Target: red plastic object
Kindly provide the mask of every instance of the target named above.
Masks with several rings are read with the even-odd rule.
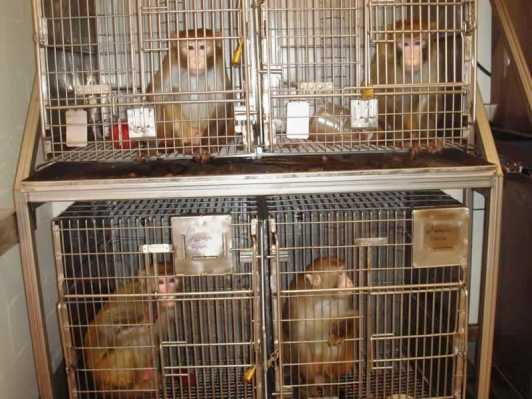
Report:
[[[120,133],[119,124],[113,124],[112,128],[112,132],[113,144],[115,148],[120,149],[135,149],[138,145],[138,141],[129,141],[129,132],[127,123],[124,122],[120,125],[122,126],[122,130]]]

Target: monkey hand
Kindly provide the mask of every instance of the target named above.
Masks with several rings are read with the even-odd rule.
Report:
[[[427,150],[429,154],[434,154],[438,153],[442,151],[444,147],[444,140],[442,139],[435,139],[429,143]]]
[[[127,370],[123,370],[113,371],[102,373],[102,381],[105,385],[110,386],[121,388],[122,387],[129,387],[134,384],[133,375],[131,371]]]
[[[411,159],[414,159],[417,154],[421,152],[421,148],[419,144],[419,143],[415,142],[417,143],[413,143],[410,150]]]
[[[330,334],[327,343],[329,347],[338,346],[342,344],[345,338],[344,337],[340,337],[333,334]]]
[[[204,163],[210,159],[211,158],[210,153],[208,150],[209,149],[196,149],[194,152],[194,157],[193,159],[202,163]]]
[[[340,322],[336,322],[331,325],[327,344],[328,344],[329,347],[341,345],[345,339],[346,335],[345,333],[345,329],[343,326],[344,323]]]

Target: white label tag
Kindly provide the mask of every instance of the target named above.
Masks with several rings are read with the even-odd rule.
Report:
[[[84,110],[70,110],[65,113],[66,121],[66,145],[69,147],[86,147],[88,139],[88,122],[87,112]]]
[[[290,139],[308,139],[309,135],[310,117],[310,104],[307,102],[289,102],[287,105],[287,137]]]
[[[207,232],[199,232],[201,233],[196,233],[185,236],[185,246],[187,254],[191,257],[218,257],[223,251],[223,247],[222,236],[219,234],[214,235]]]
[[[140,108],[128,109],[127,112],[129,135],[129,139],[156,138],[157,136],[155,126],[155,107],[142,107]]]
[[[366,100],[356,99],[351,101],[351,128],[378,128],[378,99],[372,99]]]

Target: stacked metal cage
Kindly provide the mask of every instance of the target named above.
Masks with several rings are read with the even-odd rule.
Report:
[[[255,398],[259,384],[254,378],[245,383],[242,377],[245,371],[259,362],[259,339],[261,316],[259,305],[260,285],[256,252],[256,241],[252,233],[252,222],[256,217],[256,204],[250,198],[221,198],[214,199],[148,201],[118,201],[110,203],[77,203],[54,220],[53,226],[60,294],[60,323],[62,328],[65,359],[69,372],[69,384],[72,397],[111,397],[131,391],[120,387],[107,391],[93,385],[92,377],[95,372],[112,372],[87,366],[87,350],[91,347],[113,349],[113,344],[98,340],[91,342],[84,339],[89,324],[107,301],[119,301],[123,307],[145,300],[141,295],[116,294],[117,288],[140,277],[138,272],[157,262],[171,262],[181,266],[184,260],[190,260],[192,269],[175,271],[183,278],[183,286],[176,299],[174,322],[162,335],[160,346],[153,344],[151,349],[160,354],[163,367],[154,359],[146,370],[160,370],[165,397],[194,398],[218,398],[222,397]],[[193,269],[193,257],[189,251],[177,251],[182,236],[185,241],[199,239],[200,230],[212,237],[223,235],[228,251],[216,259],[201,259],[203,265],[215,264],[210,270]],[[223,213],[231,218],[229,231],[214,231],[200,227],[210,223],[209,216]],[[183,217],[199,221],[194,230],[173,237],[172,221]],[[148,328],[154,328],[155,315],[146,323]],[[156,297],[158,312],[161,316],[161,297]],[[134,322],[116,322],[124,329]],[[93,327],[103,329],[109,327],[103,322]],[[132,350],[143,349],[134,345],[127,347]]]
[[[275,254],[271,274],[275,283],[273,291],[273,318],[275,349],[279,354],[276,391],[283,397],[304,398],[309,387],[321,390],[315,397],[328,397],[332,385],[339,398],[388,398],[394,395],[406,395],[413,398],[443,398],[463,395],[465,365],[463,349],[466,341],[468,248],[467,238],[468,218],[463,219],[461,245],[445,249],[439,263],[418,258],[419,245],[429,247],[423,229],[430,229],[431,223],[422,222],[416,212],[429,211],[433,222],[438,219],[438,212],[452,212],[453,223],[460,223],[460,214],[467,210],[441,191],[323,195],[278,196],[266,198],[270,219],[270,232]],[[314,261],[320,259],[337,258],[343,260],[354,285],[351,291],[358,332],[352,339],[346,339],[347,345],[354,346],[353,370],[338,379],[330,379],[320,384],[306,382],[299,369],[303,365],[302,360],[286,356],[299,342],[283,342],[283,338],[294,334],[282,334],[283,324],[290,321],[290,314],[280,312],[289,297],[313,295],[311,287],[298,287],[289,289],[290,283]],[[332,358],[315,365],[325,375],[327,369],[340,366]],[[310,312],[305,319],[309,329],[321,317]],[[332,292],[322,291],[318,295],[329,298]],[[315,341],[316,348],[323,343]]]
[[[477,326],[476,388],[480,399],[488,399],[502,179],[500,166],[481,102],[476,102],[476,0],[94,0],[33,0],[38,69],[23,146],[15,195],[31,327],[41,398],[54,398],[49,347],[44,324],[32,212],[35,203],[75,202],[51,222],[59,299],[58,313],[70,398],[113,398],[133,395],[169,398],[311,398],[360,399],[465,398],[468,360],[476,360],[468,351],[469,330]],[[340,293],[347,295],[357,333],[341,338],[350,355],[340,376],[307,381],[295,356],[297,345],[326,345],[320,337],[311,343],[287,339],[284,327],[294,321],[284,310],[290,300],[311,295],[322,298]],[[91,365],[87,352],[116,350],[110,342],[86,341],[87,331],[107,328],[97,315],[112,301],[130,306],[154,302],[140,324],[161,341],[133,349],[152,351],[153,357],[140,370],[160,376],[160,388],[101,388],[94,375],[118,372]],[[187,92],[199,78],[188,67],[186,86],[180,78],[159,92],[153,88],[165,65],[187,68],[180,49],[189,50],[217,47],[212,62],[223,70],[223,89],[215,82]],[[158,290],[125,295],[119,289],[142,279],[150,265],[173,264],[173,275],[184,283],[171,299],[173,316],[168,328],[156,330],[157,319],[170,299]],[[291,286],[315,260],[333,258],[343,261],[351,286],[320,292]],[[420,56],[425,62],[417,74],[406,70],[401,54],[407,41],[421,48]],[[342,362],[324,358],[311,364],[319,375]],[[176,133],[178,123],[202,132],[199,139]],[[473,271],[480,292],[473,304],[468,295]],[[204,150],[217,159],[206,164],[190,161]],[[479,196],[484,200],[482,215],[470,221]],[[179,114],[196,106],[197,120]],[[44,150],[44,161],[34,159],[36,145]],[[440,150],[438,154],[419,154],[419,149]],[[324,318],[310,316],[307,321],[316,324]],[[116,331],[132,326],[115,323]],[[212,106],[217,112],[203,115]]]
[[[264,397],[262,381],[268,381],[267,369],[261,368],[271,354],[278,354],[275,382],[269,389],[282,397],[307,398],[301,391],[308,386],[297,373],[298,363],[285,362],[286,350],[302,342],[283,342],[281,331],[284,320],[280,310],[290,296],[309,295],[305,290],[290,291],[289,285],[314,259],[336,257],[347,263],[346,271],[354,283],[351,294],[357,313],[358,334],[345,342],[354,347],[353,371],[330,383],[345,398],[386,398],[398,394],[406,394],[413,398],[432,397],[443,398],[462,394],[464,386],[467,305],[466,301],[469,243],[468,210],[443,192],[433,191],[285,196],[258,198],[230,198],[76,203],[54,220],[53,227],[60,292],[60,320],[71,395],[78,397],[111,397],[128,389],[101,390],[94,386],[91,376],[100,370],[87,366],[87,327],[106,301],[119,301],[124,306],[145,298],[116,293],[117,287],[138,278],[138,271],[156,262],[173,262],[177,276],[183,276],[183,289],[177,293],[174,322],[162,335],[161,343],[150,348],[160,355],[160,360],[153,359],[147,370],[161,370],[162,396],[179,398]],[[228,257],[200,256],[185,245],[185,251],[180,245],[206,233],[211,237],[224,236]],[[446,221],[461,236],[444,248],[423,241],[425,229]],[[206,217],[231,216],[230,232],[223,231],[222,225],[212,224],[206,229]],[[259,250],[261,224],[269,231],[267,252]],[[176,221],[188,219],[193,228],[184,230]],[[420,220],[415,212],[429,212],[430,219]],[[109,343],[92,342],[90,346],[108,349]],[[439,261],[430,260],[430,250],[438,250]],[[314,397],[327,397],[325,389]],[[258,267],[271,259],[265,270]],[[262,212],[258,214],[258,203],[264,204]],[[316,364],[323,368],[335,364]],[[330,291],[318,295],[331,296]],[[152,319],[147,327],[154,328]]]
[[[93,2],[35,0],[42,115],[42,134],[45,159],[52,161],[106,161],[146,158],[171,159],[189,157],[201,144],[184,143],[178,130],[164,133],[166,122],[186,122],[184,113],[160,114],[158,110],[168,104],[179,104],[179,109],[225,103],[226,110],[189,123],[214,122],[216,126],[204,134],[209,143],[201,143],[212,155],[224,157],[291,154],[342,153],[404,150],[415,145],[428,148],[436,137],[447,148],[468,148],[474,144],[471,128],[474,110],[475,1],[449,1],[374,0],[370,1],[313,0],[252,2],[231,0],[187,1],[145,0],[139,2],[102,0]],[[166,96],[155,96],[150,88],[174,46],[192,44],[209,31],[217,32],[213,42],[220,48],[227,79],[222,89],[214,83],[191,92],[176,79]],[[416,77],[403,67],[399,70],[389,68],[389,59],[402,66],[400,44],[406,38],[427,37],[423,50],[426,63]],[[396,21],[417,21],[418,25],[397,25]],[[196,78],[190,70],[186,87]],[[180,54],[174,64],[187,62]],[[408,128],[413,122],[417,125],[413,132]],[[385,55],[374,60],[376,52]]]

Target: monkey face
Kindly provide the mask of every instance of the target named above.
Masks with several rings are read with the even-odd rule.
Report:
[[[402,62],[406,72],[412,72],[417,73],[421,68],[423,60],[423,56],[426,51],[426,41],[423,39],[415,36],[412,38],[406,37],[401,41],[397,44],[399,50],[397,56],[402,58]]]
[[[213,45],[212,40],[198,39],[189,39],[180,43],[181,57],[188,60],[188,67],[191,74],[204,74],[208,64],[208,60],[213,58]]]
[[[337,288],[354,288],[354,284],[352,280],[347,274],[344,270],[340,269],[337,275]]]
[[[172,276],[160,276],[158,279],[158,287],[157,291],[160,293],[173,293],[177,292],[181,285],[181,281],[178,277]],[[162,301],[161,304],[168,308],[172,308],[176,305],[174,299],[177,297],[174,295],[168,295],[166,296],[161,296]]]
[[[139,276],[144,277],[141,281],[143,292],[157,293],[161,294],[174,293],[179,291],[182,286],[182,281],[181,277],[176,276],[174,270],[172,262],[162,262],[157,265],[157,270],[154,265],[150,265],[148,271],[141,269],[138,272]],[[172,309],[175,305],[175,295],[165,295],[157,297],[161,299],[160,305]]]

